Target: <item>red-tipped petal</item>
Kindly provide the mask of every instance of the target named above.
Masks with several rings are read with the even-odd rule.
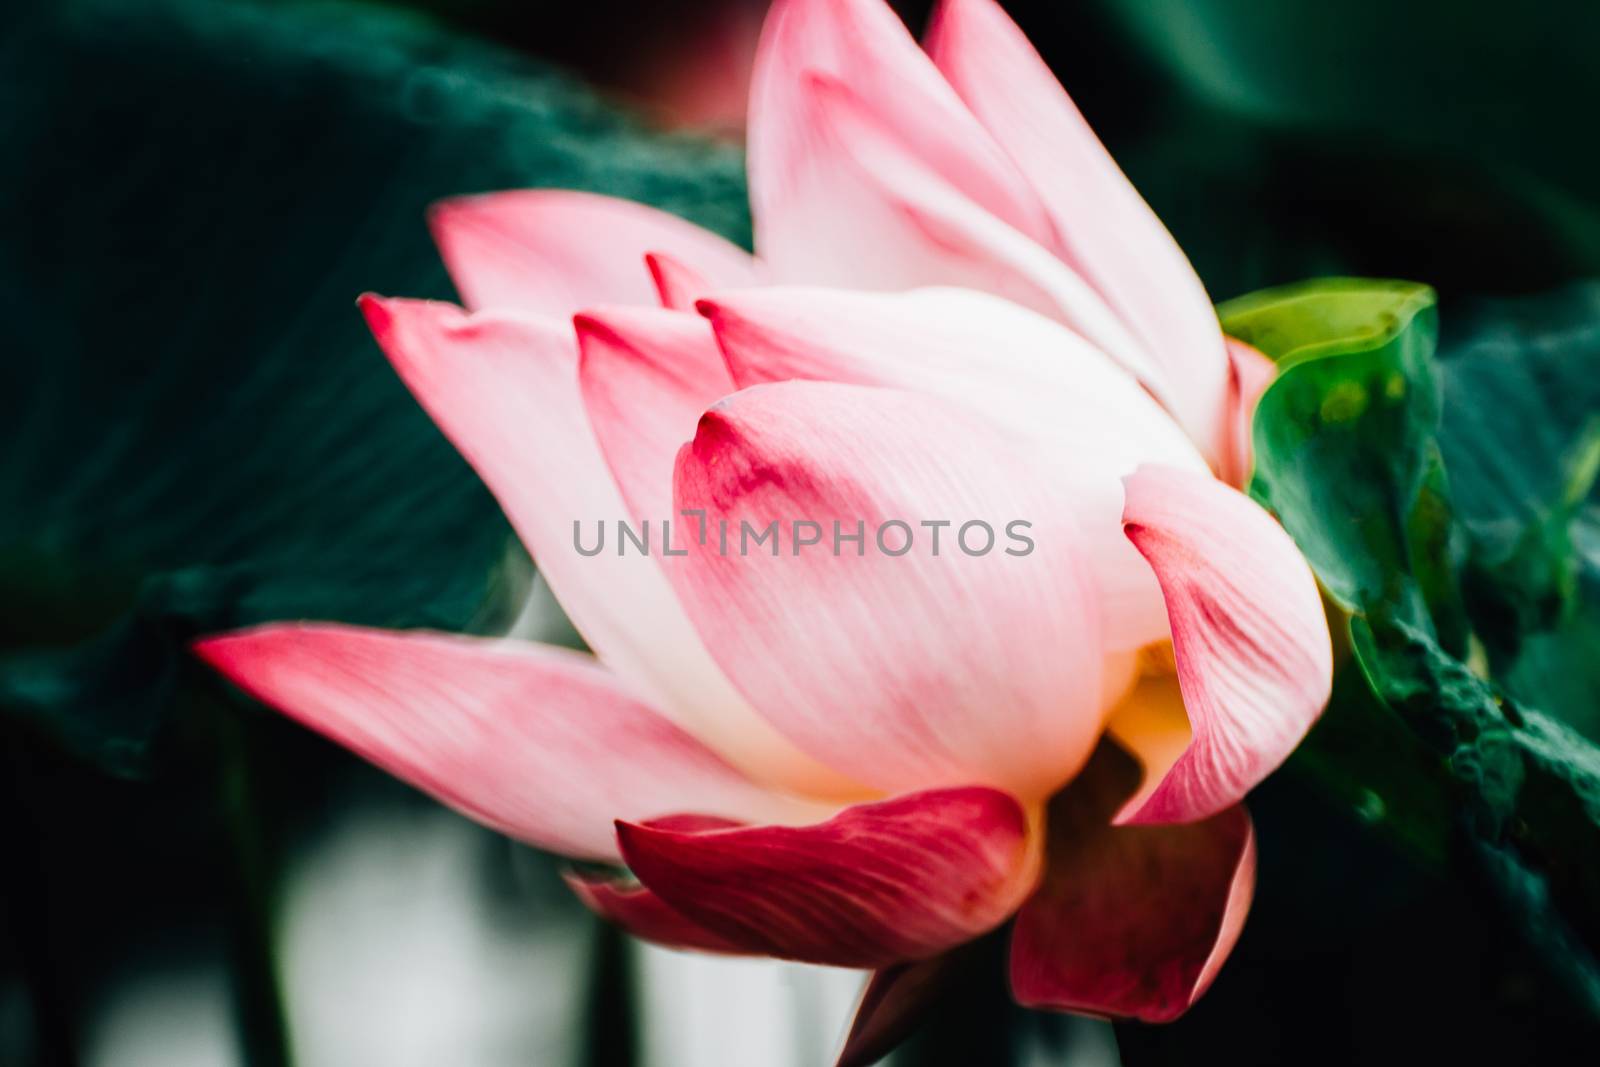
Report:
[[[737,386],[799,378],[890,386],[927,392],[970,407],[1036,440],[1028,446],[1041,478],[1072,498],[1102,597],[1107,644],[1120,649],[1133,649],[1167,636],[1166,613],[1152,572],[1119,529],[1124,496],[1121,478],[1145,463],[1160,463],[1205,472],[1207,465],[1179,426],[1136,382],[1060,323],[998,298],[971,290],[931,289],[892,294],[781,286],[715,294],[696,305],[712,323]]]
[[[678,449],[693,437],[699,418],[708,407],[735,388],[711,329],[700,316],[653,307],[617,307],[588,310],[574,318],[581,355],[579,377],[588,418],[634,522],[647,521],[658,542],[664,531],[662,522],[670,522],[675,545],[685,539],[684,522],[674,515],[672,504],[673,467]]]
[[[1160,396],[1168,384],[1139,341],[1097,292],[1041,244],[981,207],[940,173],[908,152],[898,133],[844,84],[813,73],[797,91],[797,99],[806,106],[812,143],[808,167],[795,174],[789,210],[770,219],[762,232],[761,252],[776,282],[882,290],[944,285],[987,291],[1058,319],[1089,340]]]
[[[1101,649],[1097,588],[1086,564],[1076,500],[1041,477],[1031,452],[998,426],[938,398],[898,390],[793,380],[744,390],[711,408],[678,458],[675,507],[703,512],[707,536],[667,569],[714,657],[767,720],[820,761],[865,784],[893,792],[972,783],[999,785],[1027,798],[1047,796],[1076,770],[1101,733]]]
[[[1252,896],[1255,872],[1254,834],[1248,813],[1238,804],[1199,822],[1184,825],[1116,827],[1107,822],[1137,784],[1139,772],[1133,760],[1108,742],[1083,771],[1049,806],[1046,868],[1040,888],[1021,908],[1012,932],[1010,979],[1014,998],[1025,1006],[1160,1023],[1179,1017],[1205,992],[1239,936]]]
[[[808,75],[820,75],[847,85],[892,130],[905,152],[936,173],[980,207],[1024,233],[1046,240],[1051,232],[1036,194],[1014,165],[960,101],[894,13],[880,0],[780,0],[770,10],[758,48],[751,88],[748,163],[758,248],[766,259],[768,227],[811,202],[795,193],[816,161],[809,156],[816,143],[804,85]]]
[[[591,193],[535,188],[456,198],[437,203],[430,213],[430,227],[456,287],[469,307],[543,313],[564,319],[583,306],[598,304],[654,304],[656,292],[644,258],[649,251],[669,254],[718,286],[752,285],[756,269],[750,256],[733,244],[678,217],[638,203]]]
[[[1142,823],[1187,822],[1229,809],[1287,757],[1323,711],[1332,687],[1332,652],[1326,620],[1314,576],[1288,534],[1265,511],[1240,492],[1213,478],[1150,465],[1126,479],[1125,532],[1151,565],[1161,583],[1171,626],[1176,671],[1194,740],[1137,809],[1122,813],[1121,820]]]
[[[594,913],[646,941],[668,947],[726,954],[739,953],[739,947],[733,942],[699,926],[642,884],[617,876],[593,875],[567,870],[562,878],[580,901]]]
[[[757,716],[712,661],[661,570],[659,554],[618,553],[615,522],[628,514],[584,409],[578,374],[579,352],[570,322],[504,313],[467,313],[448,303],[364,296],[360,304],[375,337],[411,391],[494,493],[562,606],[588,644],[608,666],[649,692],[653,705],[765,780],[803,788],[828,780],[828,772],[802,756]],[[598,553],[581,553],[608,525],[614,537]]]
[[[799,961],[854,967],[878,967],[933,956],[992,929],[1008,917],[1034,885],[1039,854],[1025,812],[1009,794],[980,786],[924,792],[848,808],[827,822],[805,827],[755,827],[694,832],[622,823],[616,828],[624,857],[641,882],[697,924],[750,951]]]
[[[666,253],[652,252],[646,255],[646,264],[656,288],[658,298],[663,308],[681,311],[693,311],[696,299],[713,289],[711,282],[703,275],[682,261]]]
[[[819,808],[769,793],[661,716],[588,655],[544,645],[414,631],[384,631],[330,624],[279,624],[202,639],[195,652],[246,691],[479,822],[540,847],[579,858],[618,859],[611,823],[616,817],[651,818],[687,808],[739,819],[814,819]]]

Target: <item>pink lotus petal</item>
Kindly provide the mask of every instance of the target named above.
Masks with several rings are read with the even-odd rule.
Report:
[[[1183,1014],[1209,986],[1241,932],[1253,892],[1256,861],[1253,829],[1246,809],[1236,804],[1200,822],[1169,826],[1113,827],[1107,822],[1137,782],[1138,769],[1124,753],[1109,744],[1102,747],[1080,777],[1050,804],[1046,868],[1040,888],[1020,909],[1011,937],[1011,985],[1014,998],[1025,1006],[1155,1022],[1169,1021]]]
[[[604,876],[568,871],[563,873],[564,882],[589,910],[644,940],[668,947],[718,953],[739,953],[739,947],[733,942],[699,926],[665,902],[656,894],[639,883],[614,876]]]
[[[897,390],[795,380],[737,392],[706,413],[694,441],[680,453],[675,486],[676,507],[705,511],[708,537],[667,568],[714,656],[763,715],[804,750],[859,782],[895,791],[974,782],[999,785],[1026,797],[1047,794],[1074,772],[1100,732],[1100,642],[1097,592],[1084,566],[1076,502],[1039,478],[1037,466],[1008,433],[945,401]],[[839,533],[863,533],[861,547],[833,539]],[[765,545],[750,541],[749,534],[771,534]],[[733,538],[722,550],[721,522]]]
[[[1248,485],[1253,466],[1252,421],[1256,406],[1261,396],[1276,376],[1277,366],[1272,360],[1245,342],[1229,337],[1227,343],[1230,368],[1227,413],[1228,443],[1227,462],[1222,465],[1219,475],[1230,484],[1242,489]]]
[[[748,164],[758,251],[768,259],[770,224],[794,216],[796,183],[815,162],[807,157],[813,142],[810,110],[802,95],[806,76],[821,75],[849,86],[897,135],[907,153],[938,174],[984,210],[1036,239],[1048,239],[1052,233],[1036,193],[957,97],[896,16],[881,0],[778,0],[769,13],[758,48],[751,92]]]
[[[678,449],[692,438],[702,412],[735,388],[710,327],[697,315],[661,309],[620,307],[588,310],[574,319],[581,356],[579,377],[588,418],[625,502],[630,520],[646,522],[656,538],[673,529],[682,539],[684,522],[672,512],[673,467]]]
[[[1022,170],[1050,212],[1064,260],[1098,290],[1135,333],[1172,387],[1162,397],[1213,461],[1223,456],[1228,369],[1220,327],[1204,288],[1177,243],[1131,185],[1027,39],[994,0],[943,0],[929,35],[929,52],[961,97]]]
[[[808,107],[811,166],[795,174],[788,211],[769,220],[760,249],[774,281],[876,290],[895,290],[946,284],[993,293],[1058,319],[1089,340],[1160,397],[1168,383],[1131,331],[1095,291],[1043,246],[985,210],[907,150],[898,135],[840,82],[812,74],[801,87],[797,99]]]
[[[695,300],[709,292],[712,287],[707,279],[688,265],[666,253],[650,252],[645,255],[646,264],[656,288],[658,298],[662,307],[673,310],[692,311]]]
[[[827,822],[805,827],[756,827],[696,832],[618,823],[618,836],[628,865],[645,885],[695,923],[751,951],[799,961],[855,967],[877,967],[932,956],[990,930],[1006,919],[1033,887],[1039,856],[1024,811],[1013,797],[993,789],[970,787],[926,792],[848,808]]]
[[[680,218],[642,204],[596,194],[554,189],[533,189],[457,198],[436,203],[430,215],[431,230],[457,288],[469,308],[543,313],[564,319],[583,306],[599,304],[655,304],[657,293],[643,258],[649,251],[669,254],[718,286],[753,285],[756,269],[750,256],[731,243]]]
[[[992,296],[964,290],[918,290],[898,295],[793,287],[770,287],[714,295],[697,305],[713,326],[738,386],[798,378],[890,386],[925,391],[971,407],[1029,438],[1028,449],[1038,467],[1033,477],[1071,496],[1102,593],[1106,643],[1113,648],[1133,649],[1168,636],[1166,613],[1153,573],[1121,532],[1122,478],[1144,463],[1160,463],[1206,473],[1207,465],[1183,432],[1149,395],[1099,353],[1058,323]]]
[[[687,808],[750,821],[814,819],[823,808],[783,797],[756,785],[652,708],[588,655],[550,646],[431,633],[376,630],[330,624],[280,624],[203,639],[194,646],[198,655],[245,690],[471,818],[521,840],[570,856],[613,861],[618,858],[611,822],[618,817],[646,819]]]
[[[653,706],[762,780],[798,789],[841,788],[838,777],[798,752],[750,709],[709,657],[662,572],[659,556],[616,552],[614,523],[628,514],[587,419],[579,387],[577,346],[570,325],[537,318],[485,313],[470,315],[447,303],[366,297],[360,303],[376,338],[411,391],[495,494],[564,610],[588,644],[606,664],[645,692]],[[582,544],[592,547],[601,520],[612,529],[605,551],[586,557],[574,545],[574,523],[581,523]]]
[[[1176,670],[1193,734],[1193,741],[1141,806],[1123,813],[1122,820],[1139,824],[1198,820],[1230,807],[1287,758],[1323,710],[1331,691],[1332,663],[1329,633],[1315,578],[1287,533],[1258,504],[1220,481],[1152,465],[1127,478],[1126,533],[1153,568],[1162,585],[1171,624]]]

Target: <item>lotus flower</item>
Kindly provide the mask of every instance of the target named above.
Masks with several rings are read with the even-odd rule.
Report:
[[[590,908],[657,943],[876,970],[848,1056],[882,1049],[945,954],[1009,921],[1012,993],[1023,1005],[1149,1020],[1176,1018],[1205,990],[1237,937],[1254,887],[1254,834],[1241,798],[1289,755],[1326,703],[1332,671],[1328,631],[1313,575],[1282,528],[1236,488],[1247,470],[1249,409],[1272,370],[1261,355],[1224,337],[1197,276],[1018,30],[991,0],[950,0],[938,11],[925,53],[879,0],[785,0],[764,28],[751,98],[749,154],[756,255],[646,206],[568,191],[519,191],[445,202],[431,223],[468,311],[443,303],[368,297],[361,302],[376,338],[418,400],[487,482],[594,655],[508,640],[288,622],[202,640],[198,653],[246,690],[484,824],[553,852],[598,864],[569,879]],[[576,551],[574,526],[624,518],[677,524],[656,550]],[[704,530],[777,522],[780,540],[747,552],[721,551]],[[970,552],[979,522],[1017,521],[1030,547]],[[845,533],[842,551],[810,549],[792,519]]]

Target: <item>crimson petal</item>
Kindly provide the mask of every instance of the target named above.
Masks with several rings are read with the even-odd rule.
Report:
[[[929,791],[851,807],[826,822],[806,827],[763,826],[701,831],[619,822],[616,829],[623,856],[640,882],[693,922],[751,952],[807,962],[852,967],[881,967],[932,956],[994,928],[1012,913],[1034,884],[1038,864],[1037,841],[1022,806],[1008,794],[984,786]]]
[[[1012,995],[1023,1006],[1153,1022],[1171,1021],[1184,1013],[1209,986],[1241,931],[1253,891],[1256,859],[1253,829],[1248,813],[1238,804],[1197,823],[1155,826],[1112,826],[1109,820],[1139,784],[1140,768],[1124,751],[1107,741],[1076,780],[1053,800],[1048,810],[1047,863],[1041,887],[1022,907],[1013,929],[1010,968]]]
[[[736,953],[740,950],[736,944],[700,926],[666,903],[661,897],[639,883],[620,877],[591,874],[570,870],[563,873],[563,880],[582,903],[598,916],[616,924],[635,936],[661,946],[718,953]]]

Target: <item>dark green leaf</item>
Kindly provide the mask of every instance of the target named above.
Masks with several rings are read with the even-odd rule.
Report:
[[[1433,357],[1438,320],[1432,291],[1411,283],[1332,279],[1279,288],[1231,302],[1219,309],[1227,331],[1262,348],[1284,368],[1260,402],[1253,428],[1255,471],[1251,493],[1277,513],[1311,563],[1325,587],[1346,611],[1381,611],[1432,629],[1436,621],[1449,647],[1464,648],[1465,636],[1452,567],[1451,528],[1436,439],[1440,397]]]
[[[187,637],[198,630],[300,616],[456,629],[494,625],[518,558],[499,508],[399,383],[363,327],[352,301],[362,290],[445,297],[451,294],[422,221],[429,201],[448,195],[527,185],[577,186],[659,204],[740,239],[749,232],[740,160],[734,151],[645,134],[557,75],[493,49],[444,34],[429,22],[364,7],[74,0],[10,8],[0,19],[0,136],[0,310],[8,326],[0,401],[0,704],[119,771],[136,771],[172,700]]]
[[[1559,721],[1534,709],[1520,707],[1438,647],[1431,636],[1401,623],[1357,619],[1351,627],[1359,659],[1376,691],[1440,757],[1457,790],[1462,840],[1519,921],[1522,931],[1564,980],[1562,987],[1576,1007],[1600,1021],[1600,819],[1600,751]]]
[[[1538,297],[1487,302],[1452,310],[1442,340],[1443,417],[1439,437],[1449,467],[1453,500],[1471,540],[1470,564],[1464,576],[1474,621],[1489,651],[1495,675],[1516,697],[1558,716],[1595,741],[1600,741],[1600,557],[1593,489],[1600,456],[1600,342],[1600,284],[1590,282]]]
[[[1600,751],[1552,715],[1513,703],[1484,677],[1490,668],[1456,590],[1457,558],[1478,545],[1458,526],[1445,475],[1452,454],[1440,449],[1440,395],[1433,308],[1420,290],[1402,301],[1409,314],[1394,314],[1393,282],[1364,286],[1340,279],[1261,294],[1223,309],[1225,325],[1260,340],[1289,364],[1262,398],[1252,429],[1257,458],[1252,493],[1278,513],[1335,601],[1349,614],[1354,657],[1372,690],[1407,728],[1397,733],[1380,713],[1351,702],[1350,680],[1298,760],[1341,794],[1370,790],[1387,812],[1402,798],[1397,787],[1448,789],[1449,804],[1398,809],[1401,836],[1423,844],[1450,832],[1505,899],[1579,1008],[1600,1017],[1600,905]],[[1518,437],[1517,418],[1489,419],[1501,396],[1462,390],[1474,380],[1464,375],[1455,384],[1462,467],[1475,519],[1546,530],[1553,515],[1570,517],[1591,482],[1587,420],[1575,415],[1563,440],[1576,443],[1578,465],[1556,463],[1573,450]],[[1561,570],[1573,543],[1563,536],[1526,550],[1546,571]],[[1511,470],[1497,496],[1484,471]],[[1350,743],[1368,727],[1383,744]],[[1451,826],[1427,825],[1452,811]],[[1485,377],[1504,386],[1511,375]]]

